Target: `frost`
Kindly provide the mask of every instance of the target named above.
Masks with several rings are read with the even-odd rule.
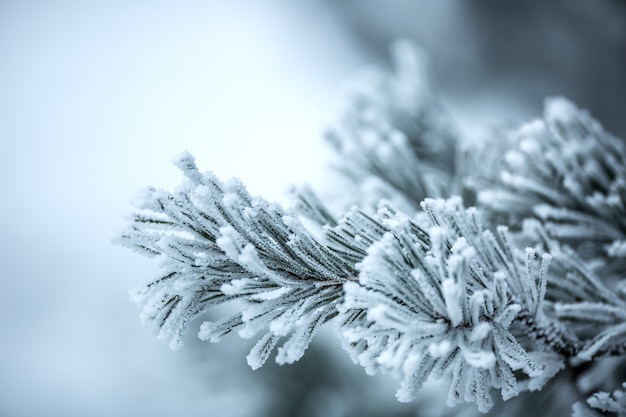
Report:
[[[188,151],[184,151],[172,158],[171,162],[178,167],[184,172],[191,172],[196,171],[195,159]]]
[[[548,132],[545,124],[540,118],[521,125],[519,129],[520,145],[521,150],[525,153],[534,153],[539,152],[541,148],[536,138],[540,138]]]
[[[444,341],[430,343],[428,347],[428,352],[432,357],[437,358],[442,357],[448,353],[452,346],[449,340],[442,340]]]
[[[464,286],[457,284],[452,278],[447,278],[442,283],[442,290],[444,301],[446,305],[447,315],[451,322],[451,325],[455,327],[462,323],[463,317],[462,305],[464,296]]]
[[[572,246],[588,260],[605,255],[604,251],[617,255],[621,249],[620,242],[626,241],[626,147],[625,143],[604,131],[600,125],[586,113],[562,97],[546,100],[543,118],[526,124],[511,132],[510,137],[511,147],[504,152],[505,158],[495,154],[484,158],[500,161],[493,170],[485,170],[482,179],[469,182],[482,185],[477,191],[479,200],[491,219],[514,226],[520,225],[523,220],[534,215],[542,220],[550,237]],[[626,267],[622,256],[611,256],[616,259],[610,261],[612,270]]]
[[[473,342],[478,342],[484,340],[489,334],[492,330],[492,326],[489,323],[483,322],[475,326],[472,331],[470,335],[469,340]]]
[[[235,330],[243,337],[251,337],[260,332],[265,332],[247,359],[254,368],[262,365],[283,336],[286,340],[280,358],[291,362],[301,356],[317,328],[336,314],[336,307],[342,297],[341,283],[356,274],[353,262],[319,242],[293,215],[261,199],[251,197],[238,180],[222,182],[210,173],[200,174],[192,156],[186,152],[173,159],[186,175],[186,181],[173,193],[152,189],[143,192],[139,200],[143,211],[135,216],[133,225],[117,241],[161,260],[162,277],[134,292],[133,299],[143,307],[142,322],[155,328],[160,339],[169,340],[173,350],[182,346],[184,333],[193,319],[216,306],[238,300],[242,302],[242,313],[202,324],[198,337],[215,342]]]
[[[396,396],[403,401],[411,401],[429,377],[439,377],[450,372],[463,378],[465,386],[480,387],[480,395],[465,396],[463,401],[477,402],[480,411],[487,412],[493,403],[489,392],[490,388],[502,388],[501,381],[490,377],[494,373],[510,375],[505,396],[522,389],[513,376],[515,371],[522,370],[530,381],[543,378],[542,367],[512,334],[509,328],[522,309],[520,305],[510,302],[513,297],[522,296],[525,313],[540,319],[539,311],[544,293],[539,275],[545,273],[545,268],[531,268],[513,254],[505,227],[499,229],[500,242],[476,223],[475,210],[465,210],[458,199],[445,200],[426,200],[423,205],[430,219],[427,243],[422,236],[423,230],[413,228],[407,220],[398,220],[391,231],[385,233],[382,239],[371,246],[365,258],[359,265],[361,272],[360,284],[345,285],[346,301],[342,319],[346,324],[341,333],[349,342],[348,349],[358,346],[359,350],[352,355],[364,368],[384,372],[401,372],[403,380]],[[360,309],[367,310],[367,316],[355,316],[354,311]]]
[[[578,109],[569,101],[564,98],[557,97],[546,100],[545,109],[545,119],[552,123],[568,123],[578,117]]]
[[[609,256],[614,257],[622,257],[622,258],[626,257],[626,240],[621,240],[619,241],[614,241],[613,243],[606,247],[606,251]]]
[[[219,288],[223,293],[227,295],[234,295],[240,293],[247,287],[251,280],[245,279],[236,279],[238,280],[233,280],[227,283],[225,283]]]
[[[587,401],[592,407],[600,409],[603,411],[612,412],[618,412],[620,416],[624,415],[626,412],[626,399],[622,391],[617,391],[611,396],[607,393],[603,392],[595,394]]]
[[[237,260],[239,257],[239,249],[237,246],[237,240],[238,235],[236,230],[231,227],[225,227],[219,230],[220,236],[216,239],[216,243],[223,252],[227,255],[233,260]]]
[[[279,337],[271,333],[267,333],[263,338],[261,338],[253,348],[246,358],[249,366],[254,370],[262,367],[269,357],[272,351],[276,345]]]
[[[464,351],[463,356],[467,363],[474,367],[486,369],[490,369],[494,366],[496,358],[493,352],[481,351],[476,352]]]
[[[352,202],[362,207],[375,206],[378,201],[385,198],[392,200],[400,206],[415,210],[423,198],[448,196],[461,188],[462,179],[457,177],[452,163],[456,150],[456,134],[451,127],[450,118],[428,90],[428,76],[423,55],[415,46],[405,41],[399,41],[392,46],[391,53],[394,67],[392,72],[369,71],[356,81],[350,90],[349,101],[327,134],[327,139],[336,152],[337,161],[334,165],[339,173],[364,192],[355,191]]]
[[[230,192],[225,194],[224,193],[223,199],[225,206],[232,209],[232,208],[236,208],[237,206],[241,204],[241,203],[238,197],[235,193]]]
[[[508,165],[512,166],[516,168],[522,168],[525,162],[525,159],[521,153],[516,151],[507,151],[504,156],[504,158]]]

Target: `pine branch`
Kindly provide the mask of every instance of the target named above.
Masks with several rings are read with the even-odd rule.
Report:
[[[345,283],[346,296],[342,312],[341,330],[353,359],[370,371],[398,371],[404,376],[397,397],[404,401],[411,401],[431,374],[438,377],[448,374],[453,375],[447,402],[450,406],[465,402],[476,402],[480,411],[487,412],[492,406],[491,388],[500,389],[504,400],[513,397],[523,389],[538,389],[564,365],[560,354],[568,352],[565,347],[575,336],[548,332],[554,328],[542,308],[550,256],[545,254],[536,269],[532,250],[528,250],[525,263],[516,253],[505,230],[500,228],[497,236],[483,229],[473,209],[464,210],[459,200],[437,201],[427,199],[422,206],[429,216],[428,239],[416,236],[408,219],[399,215],[386,221],[390,231],[368,249],[367,256],[359,266],[361,271],[359,283]],[[533,321],[533,330],[541,329],[543,335],[537,336],[544,342],[537,352],[527,350],[512,333],[511,323],[527,324],[530,317]],[[521,384],[515,374],[519,369],[526,374],[528,381]]]
[[[626,301],[620,293],[616,292],[570,248],[561,246],[549,236],[543,225],[533,220],[525,223],[525,236],[534,236],[543,248],[551,253],[553,260],[551,268],[553,272],[547,282],[546,299],[554,316],[561,324],[577,334],[583,342],[570,353],[576,353],[571,355],[575,363],[582,362],[609,356],[621,356],[626,349]]]
[[[143,306],[142,320],[156,328],[161,339],[170,339],[170,346],[175,349],[182,345],[184,334],[191,320],[216,306],[235,300],[244,303],[241,312],[214,322],[203,322],[199,337],[215,342],[234,330],[238,330],[242,336],[249,337],[262,330],[266,332],[247,358],[253,368],[261,367],[281,337],[288,337],[278,355],[278,362],[293,362],[302,355],[313,335],[320,326],[336,315],[336,307],[343,297],[342,284],[356,276],[354,264],[340,255],[336,249],[331,249],[318,242],[291,213],[261,199],[251,197],[238,181],[221,182],[210,173],[199,173],[190,154],[182,154],[175,162],[185,174],[186,182],[174,193],[152,189],[147,190],[137,202],[140,210],[129,229],[117,239],[118,243],[136,249],[140,253],[161,259],[162,277],[134,292],[134,299]]]
[[[572,417],[596,417],[608,415],[607,412],[617,417],[626,417],[626,392],[623,390],[626,389],[626,383],[622,383],[622,390],[615,390],[612,394],[605,392],[597,392],[587,399],[588,406],[581,403],[574,404]]]
[[[451,120],[430,92],[425,61],[422,53],[413,45],[405,41],[397,41],[391,51],[395,66],[395,72],[389,74],[382,71],[370,72],[356,82],[349,95],[348,104],[333,127],[329,129],[327,136],[337,155],[336,169],[352,181],[358,187],[354,194],[358,198],[351,203],[364,207],[370,201],[376,203],[382,199],[390,200],[397,206],[413,211],[418,210],[420,202],[427,197],[445,197],[459,191],[460,183],[455,170],[456,135],[451,128]]]
[[[555,98],[546,101],[543,118],[524,125],[511,133],[511,148],[506,152],[499,169],[489,171],[490,177],[474,182],[480,204],[491,212],[496,222],[520,226],[523,219],[532,215],[542,220],[550,236],[575,248],[584,259],[607,259],[607,255],[617,258],[616,270],[623,270],[625,264],[626,220],[626,146],[623,141],[605,132],[597,121],[565,99]]]

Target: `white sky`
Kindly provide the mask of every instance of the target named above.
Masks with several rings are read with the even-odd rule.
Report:
[[[326,110],[339,86],[365,63],[342,35],[332,18],[308,0],[296,7],[275,1],[216,1],[146,2],[1,2],[0,7],[0,182],[2,188],[0,254],[0,328],[3,334],[0,349],[0,415],[19,416],[67,416],[202,415],[225,406],[233,416],[246,411],[241,404],[228,404],[228,388],[208,397],[203,372],[191,372],[192,362],[183,352],[173,353],[138,324],[138,307],[129,302],[127,291],[155,277],[156,266],[126,249],[110,246],[111,237],[125,225],[123,216],[130,211],[129,199],[146,184],[172,189],[182,178],[169,160],[184,149],[194,154],[201,169],[211,169],[223,178],[240,176],[251,192],[277,201],[288,184],[316,179],[323,167],[319,133],[328,114]],[[243,349],[237,360],[245,366]]]

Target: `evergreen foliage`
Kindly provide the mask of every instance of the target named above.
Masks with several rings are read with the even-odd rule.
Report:
[[[261,336],[247,358],[252,369],[263,365],[283,338],[276,355],[277,363],[291,363],[301,358],[319,327],[332,320],[345,350],[369,373],[394,373],[402,380],[396,396],[402,401],[414,401],[427,381],[439,379],[447,386],[447,406],[475,403],[477,411],[506,415],[520,408],[511,398],[520,395],[535,395],[539,404],[554,402],[554,386],[567,386],[572,393],[570,410],[573,416],[626,415],[624,360],[626,351],[626,144],[608,133],[590,115],[563,98],[547,99],[543,117],[514,129],[507,137],[494,135],[478,146],[467,146],[427,86],[423,58],[408,42],[397,43],[393,49],[397,71],[369,73],[350,93],[347,107],[327,135],[338,156],[334,167],[354,184],[352,208],[336,214],[309,188],[296,190],[294,207],[288,210],[249,194],[237,180],[223,182],[210,173],[200,172],[187,152],[175,159],[186,179],[175,192],[147,189],[136,202],[139,209],[128,229],[116,241],[161,261],[162,276],[132,294],[143,309],[142,320],[178,349],[192,320],[221,305],[236,303],[221,319],[201,323],[198,337],[213,342],[236,330],[243,337]],[[489,169],[481,167],[478,161],[488,161]]]

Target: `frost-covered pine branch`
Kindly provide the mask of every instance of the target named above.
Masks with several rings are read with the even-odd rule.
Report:
[[[451,118],[430,90],[424,54],[409,41],[397,41],[392,45],[391,50],[394,67],[392,72],[381,70],[369,70],[352,83],[346,95],[346,104],[328,131],[326,138],[336,153],[332,166],[356,185],[351,203],[360,204],[376,203],[383,198],[392,201],[395,205],[412,210],[417,210],[421,201],[427,197],[446,197],[461,191],[461,183],[455,161],[458,141]]]
[[[502,222],[518,226],[525,217],[534,216],[541,219],[550,235],[575,247],[582,256],[608,262],[611,257],[618,261],[612,268],[619,268],[620,272],[626,267],[626,180],[626,143],[604,131],[600,124],[587,113],[563,98],[553,98],[546,101],[543,118],[525,124],[510,133],[510,147],[501,160],[500,169],[486,171],[491,177],[478,182],[478,202]]]
[[[606,415],[609,413],[618,417],[626,417],[626,392],[623,390],[626,389],[626,382],[622,385],[622,389],[615,390],[612,394],[605,392],[597,392],[587,399],[586,404],[578,403],[574,404],[574,410],[573,417],[598,417]]]
[[[543,309],[550,255],[544,254],[537,260],[533,248],[526,249],[524,259],[511,244],[507,230],[501,227],[496,235],[482,228],[475,209],[464,210],[459,199],[445,201],[426,199],[422,205],[429,216],[428,239],[424,242],[412,233],[409,219],[401,216],[388,220],[390,231],[369,248],[367,257],[360,264],[359,283],[345,284],[346,298],[343,307],[342,335],[353,358],[371,372],[378,370],[400,372],[403,379],[397,396],[400,400],[411,401],[430,376],[452,376],[446,404],[451,406],[466,402],[476,402],[480,411],[487,412],[492,406],[491,388],[498,388],[505,401],[525,389],[538,389],[563,366],[563,349],[574,349],[575,339],[564,331],[547,333],[552,326]],[[514,334],[513,322],[523,329],[531,319],[538,329],[546,329],[546,335],[537,334],[533,344],[524,348]],[[523,385],[515,375],[516,370],[525,373]],[[358,316],[353,309],[367,311]]]
[[[215,342],[235,331],[245,338],[260,335],[247,360],[254,369],[263,365],[282,339],[276,359],[280,364],[298,361],[321,325],[333,321],[344,349],[369,373],[393,373],[402,380],[396,396],[403,401],[414,401],[427,381],[439,379],[447,391],[447,406],[474,403],[479,411],[508,415],[506,406],[515,396],[535,396],[538,405],[550,403],[558,385],[565,385],[574,416],[624,415],[622,383],[626,380],[626,144],[608,133],[590,115],[562,98],[547,100],[543,118],[514,129],[507,138],[498,137],[472,150],[462,141],[428,88],[420,55],[407,42],[394,45],[396,72],[379,72],[359,84],[328,135],[338,158],[334,165],[353,183],[351,207],[339,212],[307,187],[296,189],[294,207],[288,210],[249,194],[237,179],[223,182],[210,173],[200,173],[189,153],[174,159],[185,175],[185,181],[175,192],[147,189],[136,202],[140,210],[117,242],[161,261],[161,277],[134,292],[133,298],[143,307],[142,319],[177,349],[193,320],[221,305],[235,304],[221,319],[200,323],[199,338]],[[465,159],[489,161],[489,168],[463,163]],[[526,416],[524,402],[516,402],[511,412]]]
[[[336,305],[342,299],[342,282],[356,278],[354,265],[317,241],[292,214],[259,198],[251,197],[239,181],[222,182],[210,173],[199,173],[190,154],[184,153],[174,161],[186,175],[186,182],[174,193],[152,189],[145,190],[135,204],[142,210],[135,215],[133,225],[116,240],[144,254],[159,258],[163,272],[162,277],[134,292],[133,299],[143,305],[142,321],[156,327],[160,338],[170,340],[170,346],[175,349],[181,346],[184,333],[191,320],[215,306],[237,299],[244,303],[241,311],[217,321],[202,323],[199,335],[201,339],[217,342],[225,335],[237,329],[242,337],[251,337],[261,331],[265,332],[248,357],[249,364],[254,368],[262,366],[280,339],[288,337],[278,353],[278,363],[292,362],[300,358],[317,329],[336,314]]]

